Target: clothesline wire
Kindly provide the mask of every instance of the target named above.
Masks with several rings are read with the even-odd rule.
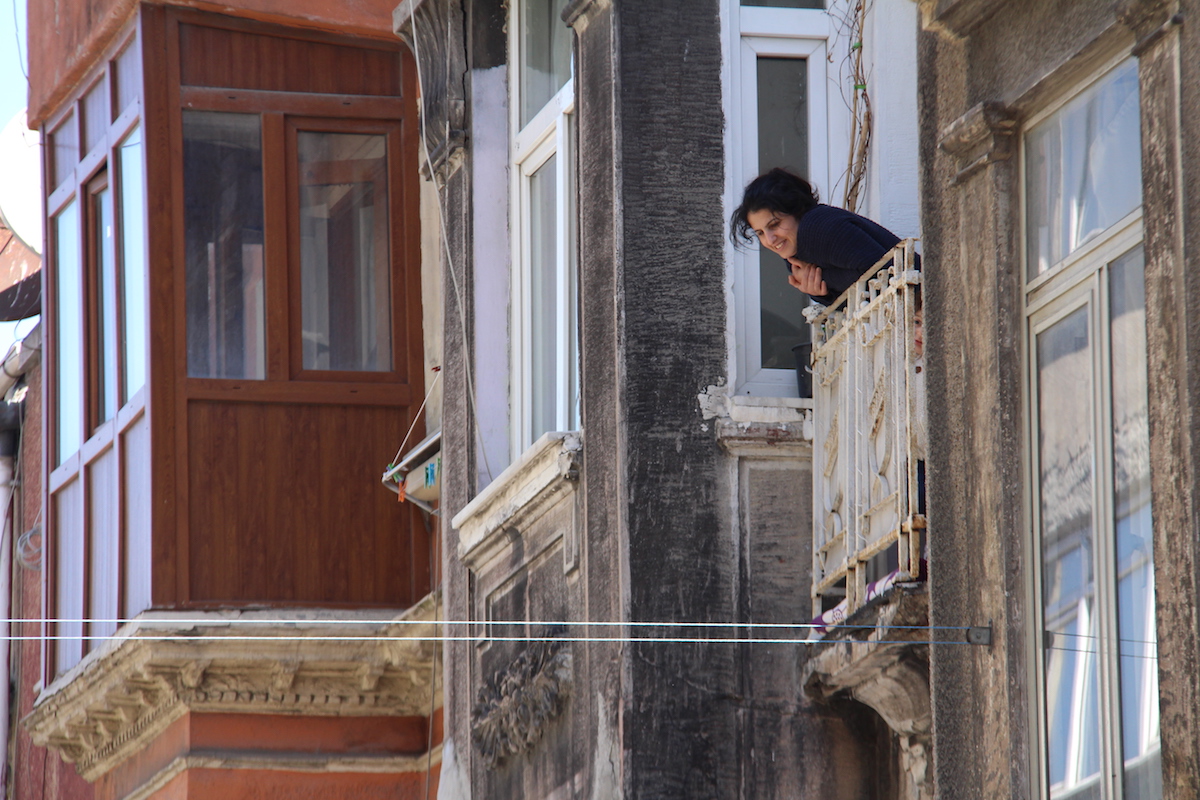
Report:
[[[563,636],[441,636],[437,635],[339,636],[283,637],[243,635],[181,635],[147,636],[126,637],[131,641],[174,642],[225,642],[229,641],[284,642],[477,642],[485,640],[489,642],[539,643],[546,642],[595,644],[610,643],[620,644],[645,643],[682,644],[818,644],[841,643],[869,645],[902,644],[970,644],[965,640],[873,640],[848,638],[838,639],[816,639],[789,637],[765,638],[659,637],[650,636],[642,637],[615,636],[611,637]],[[9,641],[112,641],[127,638],[85,634],[61,634],[42,636],[11,635],[0,638]]]
[[[193,625],[220,627],[231,625],[284,625],[307,626],[338,625],[434,625],[434,620],[408,619],[244,619],[214,618],[204,619],[148,618],[135,619],[33,618],[11,618],[0,622],[40,624],[44,623],[115,624],[120,625],[135,623],[142,627]],[[440,619],[435,624],[444,626],[473,625],[492,627],[511,625],[552,628],[575,626],[608,627],[641,627],[716,628],[749,629],[754,628],[775,629],[832,627],[812,622],[799,623],[659,621],[515,620],[458,620]],[[975,626],[885,625],[866,624],[856,625],[851,623],[834,626],[841,629],[904,630],[944,630],[965,631]]]

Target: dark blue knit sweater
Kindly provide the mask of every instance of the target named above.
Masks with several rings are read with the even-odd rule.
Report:
[[[821,204],[806,212],[798,221],[796,259],[811,263],[820,267],[829,292],[826,296],[813,298],[827,306],[834,301],[885,254],[899,242],[900,238],[874,221],[843,209]]]

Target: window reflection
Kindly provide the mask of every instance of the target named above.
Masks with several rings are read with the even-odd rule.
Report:
[[[571,31],[562,20],[561,16],[568,0],[529,0],[521,5],[521,126],[527,125],[571,77]]]
[[[1126,800],[1149,800],[1162,795],[1159,739],[1157,657],[1149,470],[1149,446],[1146,364],[1144,265],[1143,250],[1140,246],[1111,264],[1109,276],[1110,299],[1115,533],[1122,743]]]
[[[121,247],[122,353],[124,368],[124,385],[122,401],[128,401],[146,382],[146,310],[145,205],[141,135],[140,128],[136,128],[118,147],[118,159],[120,202]]]
[[[83,301],[80,266],[82,260],[79,226],[79,210],[77,202],[73,201],[58,214],[54,221],[56,312],[54,316],[55,346],[57,361],[56,379],[57,441],[57,464],[61,464],[81,447],[83,432]]]
[[[558,285],[556,222],[558,204],[556,187],[557,155],[553,155],[529,177],[530,217],[530,256],[531,392],[532,420],[531,441],[537,439],[541,434],[556,428],[558,359],[557,345]]]
[[[1037,356],[1043,618],[1044,622],[1045,704],[1051,798],[1086,796],[1079,791],[1096,784],[1100,771],[1100,729],[1097,712],[1098,704],[1094,555],[1095,549],[1092,507],[1092,411],[1089,393],[1080,389],[1092,385],[1092,349],[1087,305],[1072,312],[1037,336]]]
[[[188,374],[195,377],[260,378],[264,376],[265,358],[263,277],[263,208],[260,122],[258,115],[183,111]]]
[[[389,270],[386,136],[378,135],[300,132],[298,136],[299,159],[303,366],[309,370],[387,371],[392,369],[390,287]]]
[[[1031,129],[1025,138],[1028,279],[1033,279],[1141,205],[1140,125],[1136,61],[1128,61],[1046,120]]]
[[[94,255],[98,296],[96,300],[98,341],[95,348],[98,361],[96,375],[98,393],[97,400],[97,425],[114,417],[119,406],[117,363],[117,290],[112,193],[107,185],[91,196],[92,210],[91,248]]]

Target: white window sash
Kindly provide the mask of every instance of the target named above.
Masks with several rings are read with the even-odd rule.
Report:
[[[519,129],[518,74],[512,78],[513,170],[512,206],[517,212],[517,235],[513,237],[514,292],[512,298],[511,329],[515,332],[511,405],[516,418],[512,427],[511,452],[516,456],[532,444],[533,388],[533,342],[531,252],[530,178],[553,156],[558,156],[554,176],[557,205],[555,220],[556,315],[555,322],[555,429],[566,430],[577,427],[574,392],[577,375],[575,323],[574,233],[572,167],[569,120],[574,111],[574,80],[570,79],[524,128]]]
[[[809,176],[825,197],[832,197],[833,187],[830,178],[830,141],[846,139],[848,111],[842,106],[840,94],[828,86],[837,80],[836,69],[830,66],[828,54],[834,43],[831,15],[825,10],[741,6],[737,0],[726,0],[726,17],[730,23],[726,102],[728,183],[729,211],[739,204],[744,186],[758,174],[758,153],[757,60],[760,56],[807,59]],[[736,392],[758,396],[795,397],[798,393],[794,369],[762,368],[761,297],[759,287],[759,254],[755,245],[745,249],[729,247],[726,254],[730,269],[733,353]],[[797,291],[796,303],[804,303],[804,297]]]

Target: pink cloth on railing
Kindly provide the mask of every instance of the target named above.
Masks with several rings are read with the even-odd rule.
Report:
[[[833,608],[814,617],[811,621],[812,626],[810,638],[827,633],[832,628],[841,624],[845,621],[848,601],[844,599]],[[887,592],[896,582],[900,574],[900,570],[896,569],[877,581],[870,582],[866,588],[866,603],[871,601]],[[923,557],[920,561],[920,572],[916,580],[921,581],[927,580],[927,562]]]

